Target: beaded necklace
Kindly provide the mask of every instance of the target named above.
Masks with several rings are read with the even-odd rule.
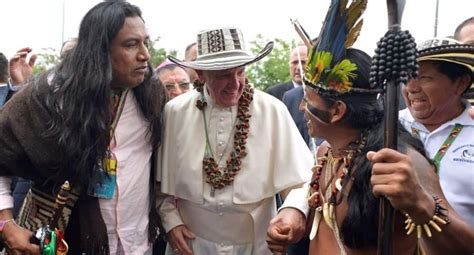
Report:
[[[336,223],[335,214],[335,208],[342,202],[343,198],[342,196],[338,196],[349,182],[354,174],[352,168],[353,160],[356,155],[360,154],[363,148],[365,147],[367,139],[364,131],[359,140],[349,145],[349,148],[344,156],[340,158],[335,158],[333,155],[332,148],[328,149],[324,156],[317,159],[317,164],[312,168],[313,174],[307,198],[308,204],[311,209],[315,210],[315,214],[310,234],[310,239],[313,240],[318,232],[319,224],[322,216],[328,226],[334,231],[337,241],[342,253],[344,248],[342,242],[339,237],[339,231]],[[321,191],[321,177],[323,170],[325,174],[326,189]],[[341,166],[340,161],[342,160],[342,170],[333,185],[332,182],[337,175],[338,171]],[[351,178],[347,178],[349,174]]]
[[[197,89],[201,94],[201,98],[196,102],[196,107],[201,110],[203,116],[206,139],[206,144],[205,153],[203,159],[203,170],[206,175],[206,182],[211,185],[211,195],[213,197],[216,189],[221,189],[232,183],[235,175],[237,175],[241,168],[241,161],[247,154],[245,145],[248,137],[250,115],[249,110],[250,105],[253,100],[253,95],[254,91],[252,87],[246,84],[243,89],[243,92],[238,102],[237,117],[235,128],[234,141],[234,146],[229,158],[226,162],[225,168],[221,171],[219,168],[210,145],[205,110],[207,103],[205,99],[203,86],[198,86]]]
[[[436,167],[436,174],[439,174],[439,170],[441,161],[444,156],[449,148],[455,140],[463,128],[463,125],[457,123],[453,128],[439,149],[436,154],[432,159]],[[421,138],[420,136],[419,129],[412,127],[412,134],[419,139]]]

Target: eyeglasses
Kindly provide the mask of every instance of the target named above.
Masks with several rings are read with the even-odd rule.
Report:
[[[188,91],[190,88],[190,83],[182,83],[178,84],[165,84],[166,89],[170,92],[176,92],[178,89],[182,91]]]

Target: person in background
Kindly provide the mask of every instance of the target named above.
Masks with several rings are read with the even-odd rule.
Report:
[[[474,45],[474,17],[470,17],[459,24],[454,33],[454,39],[455,39],[465,44],[467,44]]]
[[[197,57],[197,43],[195,42],[193,42],[186,47],[185,52],[185,56],[184,61],[189,62],[195,61]],[[188,74],[190,78],[191,83],[194,84],[199,81],[199,78],[195,70],[194,70],[190,68],[185,68],[185,69]]]
[[[6,60],[1,62],[6,64],[6,72],[3,72],[7,77],[8,81],[4,87],[0,87],[0,106],[2,105],[16,93],[22,89],[28,79],[30,79],[32,73],[32,69],[36,61],[36,55],[31,53],[33,49],[26,47],[17,51],[11,59],[9,64]],[[14,204],[13,209],[13,217],[16,218],[18,214],[24,199],[30,187],[30,181],[19,177],[13,177],[11,185],[13,200]],[[9,73],[11,75],[9,79],[8,78]],[[4,95],[3,92],[7,92]]]
[[[170,99],[172,99],[190,90],[190,78],[188,74],[184,68],[172,62],[168,61],[165,61],[159,65],[155,70],[155,74],[167,91]]]
[[[73,38],[71,38],[65,41],[62,46],[60,52],[60,60],[64,59],[66,56],[66,54],[68,54],[74,49],[77,44],[77,38],[75,37]]]
[[[31,78],[32,74],[33,67],[37,59],[37,55],[32,53],[32,48],[26,47],[17,51],[13,57],[9,61],[9,71],[10,77],[9,84],[12,91],[16,92],[23,88],[27,81]]]
[[[474,45],[474,17],[470,17],[462,22],[463,23],[459,24],[455,31],[454,35],[454,39],[455,39],[465,44]],[[471,105],[474,105],[474,84],[473,82],[468,90],[464,95],[464,99],[465,98],[469,101]],[[474,120],[474,109],[471,109],[470,113]]]
[[[104,1],[91,8],[82,20],[76,47],[58,65],[34,79],[9,101],[0,111],[0,171],[0,233],[9,253],[40,254],[40,246],[30,243],[33,230],[50,223],[51,219],[38,213],[53,214],[55,206],[42,198],[46,197],[53,201],[60,186],[67,180],[72,188],[69,202],[61,213],[58,228],[62,230],[69,245],[69,254],[152,254],[151,246],[158,234],[158,216],[155,207],[154,190],[155,182],[152,153],[158,147],[161,137],[161,114],[166,98],[166,91],[160,87],[151,85],[152,69],[149,62],[150,56],[147,48],[149,39],[139,8],[124,1]],[[19,176],[33,181],[32,188],[20,213],[18,225],[14,222],[12,214],[12,201],[9,191],[9,176]],[[43,210],[28,210],[39,207]]]
[[[10,67],[12,76],[11,79],[17,81],[17,91],[25,85],[32,75],[32,69],[36,60],[31,60],[35,55],[30,55],[30,61],[27,63],[26,59],[31,52],[29,48],[25,48],[20,50],[16,53],[21,55],[19,59],[15,59],[15,55],[12,59]],[[30,181],[26,179],[15,177],[12,181],[12,186],[13,190],[12,195],[14,200],[13,215],[15,219],[18,215],[21,207],[29,189],[31,185]],[[64,59],[67,53],[71,51],[75,46],[77,42],[77,38],[71,38],[63,43],[63,45],[60,51],[60,60]],[[25,55],[20,52],[29,52]]]
[[[11,92],[10,85],[8,81],[9,77],[8,65],[8,61],[4,54],[0,52],[0,108],[7,100],[7,99],[11,97]]]
[[[308,134],[306,122],[303,115],[299,110],[299,105],[303,97],[302,80],[301,81],[303,74],[299,73],[304,70],[303,69],[307,59],[307,47],[304,45],[299,45],[297,48],[293,49],[290,55],[289,67],[290,73],[292,77],[292,81],[272,87],[266,92],[273,95],[278,98],[278,95],[274,94],[276,90],[285,88],[287,84],[292,84],[291,89],[284,92],[281,98],[282,102],[286,105],[300,133],[311,151],[314,151],[315,145],[311,138]],[[299,50],[299,57],[297,51],[295,50]],[[300,59],[302,61],[297,61]]]
[[[308,51],[306,45],[300,45],[291,51],[289,65],[290,74],[291,74],[293,80],[285,84],[278,85],[270,89],[267,92],[273,95],[278,88],[283,89],[290,84],[292,85],[291,89],[285,91],[281,99],[282,101],[287,107],[301,135],[305,141],[309,149],[314,153],[316,148],[323,141],[319,138],[313,139],[308,132],[308,127],[303,113],[299,110],[299,106],[303,98],[304,90],[303,92],[302,79],[304,73],[301,73],[306,63]],[[309,240],[307,237],[301,240],[297,243],[290,245],[288,249],[288,255],[308,254]],[[278,207],[281,206],[281,199],[277,199],[277,203]]]
[[[199,32],[197,44],[200,50],[195,62],[184,62],[169,56],[172,62],[196,70],[203,85],[168,102],[165,107],[163,143],[159,151],[157,175],[162,190],[157,202],[168,240],[167,254],[198,254],[261,255],[270,254],[265,242],[265,232],[270,220],[276,213],[275,194],[280,193],[283,199],[292,188],[300,186],[305,178],[309,178],[313,158],[284,105],[272,96],[254,89],[246,83],[245,67],[261,59],[272,51],[273,43],[268,43],[258,54],[254,55],[245,51],[242,32],[235,28],[223,28]]]
[[[164,60],[155,70],[155,73],[154,82],[156,86],[165,86],[168,96],[169,101],[170,100],[190,90],[190,82],[189,71],[194,71],[190,69],[184,68],[168,60]],[[153,250],[153,255],[160,255],[165,254],[167,243],[165,238],[159,238],[154,245]]]
[[[306,63],[308,52],[306,45],[299,45],[291,50],[289,58],[289,67],[290,75],[292,80],[285,83],[273,86],[267,89],[266,92],[271,95],[282,101],[283,95],[285,92],[302,85],[302,79],[303,75],[301,66],[304,66]]]

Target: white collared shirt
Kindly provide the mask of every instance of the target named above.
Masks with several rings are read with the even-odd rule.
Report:
[[[118,252],[123,252],[123,254],[144,254],[151,249],[148,243],[148,235],[149,193],[152,147],[150,142],[150,136],[148,131],[149,123],[144,118],[134,96],[133,92],[129,90],[115,133],[116,147],[112,150],[117,158],[117,172],[116,188],[112,199],[99,199],[101,213],[107,228],[108,237],[109,241],[110,253],[114,254]],[[123,247],[123,251],[120,251],[120,247]]]
[[[434,157],[452,130],[456,123],[463,125],[463,129],[448,149],[440,163],[439,176],[442,189],[448,201],[460,216],[465,220],[474,228],[474,120],[468,115],[468,109],[471,107],[467,101],[463,101],[466,107],[462,114],[455,118],[445,123],[432,132],[430,132],[420,123],[415,120],[407,108],[399,112],[399,116],[400,122],[410,133],[413,127],[419,130],[419,136],[425,147],[430,158]]]
[[[296,83],[293,79],[292,81],[293,87],[296,88],[302,86],[302,84],[300,84]]]

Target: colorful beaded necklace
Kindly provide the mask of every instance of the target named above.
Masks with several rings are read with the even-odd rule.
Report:
[[[449,148],[455,140],[463,128],[463,125],[457,123],[453,128],[435,155],[432,159],[436,167],[436,174],[439,174],[439,170],[441,161]],[[419,129],[412,127],[412,134],[419,139],[421,138],[420,136]]]
[[[238,102],[237,117],[235,128],[234,141],[234,146],[229,158],[226,162],[225,167],[222,172],[219,168],[210,145],[205,110],[207,103],[204,94],[203,85],[197,87],[197,89],[201,94],[201,98],[196,102],[196,107],[201,110],[203,116],[206,139],[206,144],[205,153],[203,159],[203,170],[206,175],[206,182],[211,185],[211,196],[214,196],[215,190],[224,188],[226,186],[231,184],[241,168],[241,160],[247,155],[246,148],[246,141],[248,137],[250,115],[249,113],[250,105],[253,100],[254,89],[248,84],[244,85],[243,92]]]
[[[349,147],[354,149],[348,149],[343,157],[334,158],[332,148],[328,149],[324,156],[317,159],[317,164],[312,168],[313,174],[311,181],[307,198],[308,204],[311,209],[315,210],[315,214],[310,234],[311,241],[316,236],[321,216],[328,226],[338,235],[339,232],[335,223],[335,207],[342,202],[342,196],[338,196],[353,177],[354,171],[352,170],[353,160],[356,155],[360,154],[365,145],[367,140],[366,136],[363,131],[360,139],[349,146]],[[326,189],[321,191],[321,177],[323,170],[325,173],[325,179]],[[341,165],[341,160],[343,165],[339,176],[332,186],[332,181],[336,176]],[[349,174],[351,178],[346,178]]]

